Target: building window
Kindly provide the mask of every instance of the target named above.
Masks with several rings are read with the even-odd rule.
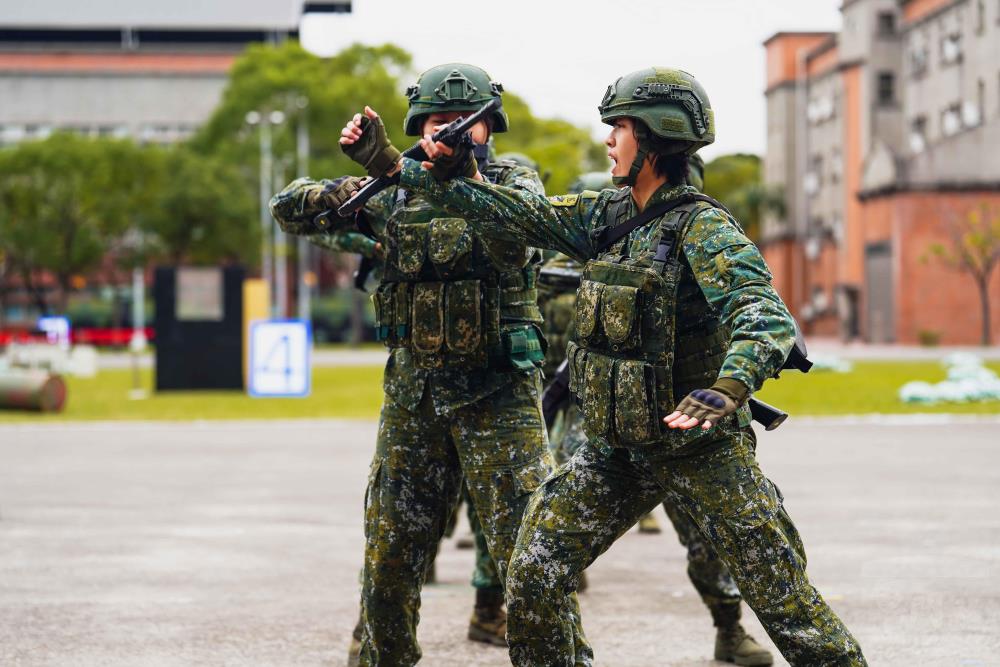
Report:
[[[915,154],[923,153],[927,146],[927,117],[922,115],[915,118],[911,121],[910,128],[909,144],[911,151]]]
[[[894,106],[896,102],[895,91],[895,75],[891,72],[879,72],[877,82],[877,99],[879,106]]]
[[[914,78],[920,78],[927,72],[929,59],[929,52],[925,45],[910,49],[909,56],[911,76]]]
[[[960,33],[953,33],[941,39],[941,61],[943,65],[948,65],[958,63],[962,61],[962,38]]]
[[[941,126],[942,134],[946,137],[950,137],[959,133],[962,128],[961,104],[954,103],[942,111],[941,118]]]
[[[840,149],[834,146],[831,153],[830,166],[830,181],[834,184],[839,183],[843,172],[843,162]]]
[[[832,119],[836,114],[836,99],[831,95],[825,95],[825,96],[813,98],[808,102],[806,112],[807,118],[810,123],[816,125]]]
[[[977,34],[981,34],[984,32],[986,20],[985,19],[985,0],[977,0],[976,7],[976,30]]]
[[[894,12],[888,11],[890,12],[879,12],[877,16],[877,29],[879,37],[893,37],[897,34],[896,21],[896,17]]]
[[[816,195],[819,191],[822,185],[823,179],[823,158],[819,155],[814,155],[810,160],[810,166],[803,178],[803,188],[806,194],[810,196]]]

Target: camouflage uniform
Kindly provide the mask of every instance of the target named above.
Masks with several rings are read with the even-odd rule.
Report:
[[[421,582],[457,500],[463,474],[490,550],[503,579],[527,499],[552,469],[539,402],[541,378],[534,359],[541,360],[533,261],[537,253],[521,243],[478,239],[460,218],[448,217],[419,194],[392,187],[367,203],[362,213],[386,250],[386,265],[375,299],[379,334],[391,348],[384,375],[384,399],[365,501],[366,548],[362,595],[364,618],[361,665],[414,665],[421,655],[416,636]],[[300,178],[272,199],[271,210],[285,231],[309,234],[314,211],[308,204],[326,184]],[[540,194],[543,188],[534,172],[513,165],[497,164],[482,171],[503,185]]]
[[[586,265],[577,301],[575,342],[569,346],[571,389],[581,399],[588,442],[531,498],[507,578],[508,630],[511,657],[515,665],[564,665],[573,663],[572,618],[560,591],[573,591],[579,574],[647,511],[665,501],[689,514],[729,568],[745,598],[783,654],[794,665],[866,665],[857,642],[808,581],[803,547],[777,488],[761,473],[755,458],[755,442],[746,406],[718,422],[711,430],[670,431],[661,421],[688,392],[711,385],[717,377],[734,378],[754,391],[781,366],[794,341],[792,318],[771,286],[769,271],[757,250],[727,213],[703,203],[687,204],[643,226],[605,252],[596,249],[591,232],[602,226],[617,224],[637,214],[630,188],[549,198],[464,179],[438,183],[414,161],[404,160],[401,184],[425,193],[452,215],[461,215],[482,233],[556,250]],[[661,186],[645,206],[698,192],[688,186]],[[661,236],[668,233],[678,240],[666,262],[653,259]]]
[[[741,596],[726,566],[718,557],[711,545],[700,533],[695,522],[682,510],[667,502],[662,505],[677,534],[679,541],[687,550],[689,578],[708,608],[717,627],[729,626],[739,621]],[[545,320],[543,330],[549,343],[544,370],[546,377],[553,377],[558,366],[566,357],[567,344],[573,336],[573,319],[576,307],[576,291],[579,286],[583,266],[565,255],[557,253],[542,264],[539,279],[539,305]],[[550,448],[558,466],[564,464],[587,439],[583,431],[583,415],[575,401],[570,400],[560,407],[549,431]],[[588,175],[595,183],[582,187],[570,186],[570,193],[578,194],[586,190],[601,189],[610,185],[610,176],[602,173]],[[703,184],[703,163],[699,156],[693,156],[688,182],[700,191]]]

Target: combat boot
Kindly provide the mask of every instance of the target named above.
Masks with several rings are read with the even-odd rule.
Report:
[[[661,533],[661,529],[656,519],[652,513],[647,513],[641,517],[638,523],[638,532],[644,534],[657,534]]]
[[[360,663],[360,658],[362,631],[362,619],[359,617],[358,621],[352,633],[352,640],[350,645],[348,654],[347,667],[359,667]]]
[[[740,623],[736,622],[732,625],[720,626],[717,631],[714,656],[715,660],[733,663],[737,665],[755,667],[773,665],[773,657],[770,651],[756,642],[745,630]]]
[[[476,589],[476,601],[474,610],[470,620],[468,635],[469,640],[486,643],[497,646],[506,647],[506,614],[503,608],[504,600],[502,588]]]

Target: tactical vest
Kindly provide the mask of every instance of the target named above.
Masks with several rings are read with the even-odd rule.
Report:
[[[418,369],[462,368],[527,369],[540,365],[544,356],[544,340],[538,326],[543,320],[538,309],[534,267],[530,264],[535,251],[520,244],[493,241],[485,245],[463,218],[441,217],[441,210],[422,197],[415,197],[399,188],[396,203],[386,224],[387,256],[383,280],[373,297],[376,319],[376,337],[390,348],[408,348]],[[486,168],[483,175],[493,182],[501,181],[510,167],[501,161]]]
[[[537,280],[539,297],[538,305],[544,319],[543,330],[548,346],[543,367],[543,371],[546,377],[553,377],[558,367],[566,357],[567,346],[572,335],[576,293],[580,285],[582,265],[560,253],[542,264]]]
[[[667,213],[659,222],[659,242],[634,257],[629,256],[628,237],[611,246],[585,265],[577,298],[574,337],[568,347],[571,389],[583,406],[585,431],[590,438],[602,438],[613,447],[638,447],[666,442],[676,446],[705,435],[698,428],[685,431],[671,430],[661,421],[689,391],[713,385],[728,351],[730,334],[701,292],[692,271],[682,256],[681,242],[694,215],[711,205],[693,201]],[[628,216],[630,189],[625,188],[610,199],[605,219],[609,225],[621,224]],[[722,426],[737,424],[736,415],[723,420]]]

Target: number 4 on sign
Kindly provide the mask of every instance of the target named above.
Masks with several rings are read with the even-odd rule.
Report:
[[[311,334],[307,323],[299,320],[270,320],[252,322],[250,334],[249,381],[248,391],[254,397],[292,397],[307,396],[310,390],[311,368],[310,360]]]
[[[272,374],[283,375],[285,379],[285,387],[286,391],[290,390],[290,383],[293,372],[291,364],[290,340],[288,335],[282,335],[274,344],[266,356],[264,365],[257,370],[257,374]],[[271,365],[276,356],[280,356],[284,363],[283,366],[275,367]]]

